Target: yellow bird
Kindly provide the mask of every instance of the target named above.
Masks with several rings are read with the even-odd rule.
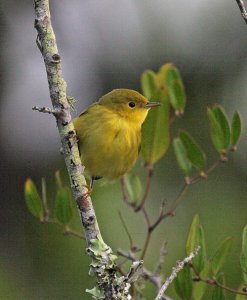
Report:
[[[131,169],[135,163],[140,149],[141,139],[141,126],[148,114],[148,110],[152,107],[158,106],[159,102],[149,102],[148,99],[136,91],[128,89],[115,89],[100,98],[98,102],[92,104],[73,121],[79,141],[79,147],[82,163],[85,167],[85,172],[91,176],[91,187],[93,184],[93,180],[98,179],[103,177],[109,180],[119,178]]]

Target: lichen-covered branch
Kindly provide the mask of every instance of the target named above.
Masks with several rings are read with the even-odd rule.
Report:
[[[35,107],[34,109],[39,111],[52,113],[56,118],[58,128],[61,140],[64,158],[69,174],[72,191],[75,199],[78,205],[87,240],[89,241],[96,238],[100,233],[95,215],[90,197],[87,194],[86,181],[83,175],[83,169],[80,158],[79,152],[76,141],[76,135],[74,127],[71,121],[70,107],[67,100],[66,89],[66,83],[62,77],[61,60],[58,51],[54,32],[51,23],[49,9],[49,0],[34,0],[35,14],[35,27],[38,32],[38,40],[41,52],[44,59],[53,109],[41,108]]]
[[[49,87],[50,96],[53,108],[52,109],[35,107],[34,110],[52,114],[55,116],[61,140],[62,147],[62,151],[68,172],[73,195],[78,207],[87,243],[87,254],[92,257],[92,262],[90,266],[90,274],[96,276],[97,281],[97,285],[94,289],[87,291],[93,295],[95,299],[119,299],[123,300],[131,299],[129,293],[130,283],[127,277],[117,277],[115,264],[116,256],[114,256],[110,247],[105,244],[101,236],[91,199],[88,193],[87,184],[83,172],[84,169],[81,163],[77,142],[76,133],[72,122],[71,121],[70,107],[66,93],[66,83],[63,79],[61,65],[61,59],[57,47],[55,35],[52,27],[49,8],[49,0],[34,0],[35,18],[35,27],[39,33],[36,41],[44,60]],[[133,281],[133,273],[132,275],[132,283]]]
[[[155,287],[158,292],[161,288],[162,284],[161,279],[160,270],[158,269],[157,268],[155,272],[153,272],[150,271],[144,267],[142,269],[142,273],[140,274],[142,278],[151,282]],[[137,260],[133,252],[131,251],[126,252],[120,249],[117,252],[119,255],[136,264],[136,263],[143,262]],[[163,294],[161,300],[172,300],[168,296]],[[162,257],[160,262],[162,265],[164,257],[163,259],[164,252],[163,254],[164,249],[162,245],[161,254]]]

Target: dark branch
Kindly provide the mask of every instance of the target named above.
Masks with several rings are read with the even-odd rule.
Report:
[[[243,0],[236,0],[236,1],[238,5],[242,16],[246,24],[247,24],[247,12],[245,8]]]

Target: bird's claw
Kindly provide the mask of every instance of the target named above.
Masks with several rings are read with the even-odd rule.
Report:
[[[87,184],[82,185],[87,189],[87,191],[84,195],[85,199],[87,197],[90,197],[93,190],[91,186]]]

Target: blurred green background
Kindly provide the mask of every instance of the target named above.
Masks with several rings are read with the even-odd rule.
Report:
[[[206,113],[206,107],[216,102],[222,104],[229,115],[238,109],[247,123],[247,72],[246,63],[247,26],[242,19],[235,1],[212,0],[164,1],[124,0],[118,1],[110,0],[100,1],[52,0],[51,5],[52,18],[63,65],[63,72],[68,85],[68,94],[77,99],[78,112],[103,94],[114,88],[132,88],[140,91],[140,75],[146,68],[156,70],[164,63],[173,62],[181,72],[187,92],[188,102],[184,117],[177,122],[173,129],[174,135],[179,127],[188,129],[208,155],[209,164],[218,159],[210,141]],[[0,93],[1,109],[0,154],[1,198],[0,221],[1,240],[0,247],[0,299],[90,299],[84,290],[93,286],[93,281],[87,274],[90,261],[85,254],[85,244],[76,238],[63,236],[60,228],[55,225],[42,225],[27,212],[23,197],[23,185],[26,177],[32,177],[40,187],[41,176],[45,176],[48,182],[49,200],[52,206],[55,189],[54,172],[60,168],[66,179],[63,161],[59,153],[59,140],[54,118],[31,111],[31,106],[50,106],[45,70],[41,56],[35,44],[34,13],[31,1],[2,0],[0,4],[0,74],[1,84]],[[228,236],[234,236],[234,248],[225,268],[228,286],[237,288],[241,280],[239,258],[242,228],[247,224],[246,168],[247,160],[247,147],[246,135],[244,131],[237,153],[232,156],[228,163],[220,166],[208,179],[192,187],[177,210],[176,216],[165,220],[154,233],[145,263],[151,269],[156,265],[161,241],[167,241],[167,252],[163,274],[169,274],[177,259],[184,258],[186,238],[193,215],[198,212],[205,230],[208,255],[212,254],[221,240]],[[93,200],[104,239],[114,249],[128,249],[128,239],[118,216],[120,210],[131,232],[137,246],[141,246],[145,235],[144,220],[123,204],[118,182],[106,186],[96,182],[93,194]],[[177,165],[171,148],[156,167],[151,193],[146,205],[153,218],[157,215],[161,199],[165,199],[168,205],[176,196],[183,183],[183,177]],[[154,299],[153,286],[148,286],[147,299]],[[74,225],[77,230],[82,231],[75,211]],[[135,171],[143,177],[143,169],[139,161]],[[174,299],[178,299],[170,288],[169,293]],[[228,292],[226,299],[235,299]]]

